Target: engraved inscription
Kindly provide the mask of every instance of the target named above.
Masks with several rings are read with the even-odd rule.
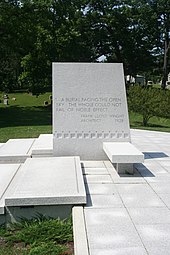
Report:
[[[76,113],[80,117],[76,120],[82,123],[98,123],[102,121],[104,121],[108,118],[110,118],[118,125],[121,123],[123,123],[125,118],[123,109],[122,108],[122,99],[119,97],[79,97],[64,97],[60,98],[55,98],[55,105],[56,113],[60,112],[62,115],[62,111],[64,113],[71,114]]]

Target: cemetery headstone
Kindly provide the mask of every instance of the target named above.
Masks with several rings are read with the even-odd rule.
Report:
[[[3,96],[4,100],[4,105],[8,105],[8,99],[9,99],[8,95],[5,95]]]
[[[4,99],[4,105],[8,105],[8,99]]]
[[[55,156],[73,156],[78,155],[83,160],[103,160],[108,158],[103,151],[103,142],[111,142],[130,141],[130,132],[126,96],[124,77],[123,66],[122,64],[100,63],[53,63],[53,152]]]

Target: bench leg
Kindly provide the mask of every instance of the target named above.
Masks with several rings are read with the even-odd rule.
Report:
[[[116,163],[116,170],[118,173],[119,174],[133,174],[134,172],[134,168],[133,163],[129,164],[131,163],[123,163],[125,164],[121,163]]]

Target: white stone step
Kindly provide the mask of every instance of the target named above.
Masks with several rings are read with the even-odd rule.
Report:
[[[21,167],[17,173],[10,188],[10,194],[5,200],[5,206],[20,206],[53,205],[63,205],[86,204],[86,194],[83,179],[82,171],[79,157],[53,157],[47,158],[35,158],[27,159]]]
[[[7,141],[4,145],[0,147],[0,163],[23,163],[27,158],[31,157],[31,154],[29,152],[30,149],[35,139],[27,138],[29,139],[11,139]]]
[[[6,193],[9,186],[16,173],[20,166],[20,164],[0,164],[0,214],[4,214],[4,201],[5,197],[4,194]]]
[[[35,141],[30,149],[30,154],[31,152],[32,157],[51,156],[53,156],[53,135],[51,134],[41,134]]]

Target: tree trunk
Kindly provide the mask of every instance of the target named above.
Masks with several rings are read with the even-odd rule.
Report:
[[[163,72],[162,84],[161,85],[162,89],[165,89],[166,87],[166,82],[168,79],[168,55],[170,46],[169,37],[169,33],[166,37],[165,41],[164,56]]]
[[[143,125],[144,127],[148,126],[149,117],[148,117],[144,115],[143,116]]]

